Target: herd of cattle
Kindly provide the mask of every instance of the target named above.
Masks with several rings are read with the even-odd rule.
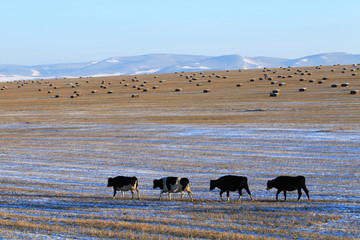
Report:
[[[223,202],[222,193],[227,192],[227,201],[229,201],[229,191],[238,191],[239,195],[238,202],[242,196],[242,190],[245,189],[253,201],[251,193],[248,186],[248,182],[247,177],[231,175],[227,175],[215,180],[210,180],[210,191],[216,188],[220,189],[220,197]],[[267,182],[267,191],[273,188],[277,188],[276,197],[277,201],[279,193],[283,191],[284,195],[284,201],[286,201],[286,195],[287,191],[298,191],[298,202],[302,194],[300,189],[303,189],[310,201],[309,192],[305,184],[305,177],[301,176],[291,177],[293,176],[280,176]],[[183,199],[186,191],[192,201],[192,192],[190,189],[190,183],[188,178],[170,177],[166,177],[153,180],[153,189],[160,188],[160,194],[159,201],[163,193],[169,193],[169,200],[171,200],[171,193],[181,193],[181,199]],[[117,191],[121,191],[123,198],[125,191],[131,191],[133,200],[134,196],[134,192],[137,191],[137,196],[140,200],[140,195],[138,187],[138,179],[135,177],[118,176],[113,178],[108,178],[108,183],[107,187],[113,187],[114,191],[113,197],[114,199]]]

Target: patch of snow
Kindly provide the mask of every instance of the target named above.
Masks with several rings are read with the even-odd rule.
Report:
[[[36,70],[31,70],[32,72],[32,76],[40,76],[40,72]]]
[[[111,60],[106,60],[106,62],[113,63],[118,63],[119,61],[115,59],[109,59]]]
[[[151,73],[155,73],[160,70],[160,68],[156,68],[156,69],[145,70],[141,71],[136,71],[135,74],[142,74]]]

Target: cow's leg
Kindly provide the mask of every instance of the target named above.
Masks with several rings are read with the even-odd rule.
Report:
[[[278,189],[276,193],[276,201],[278,201],[278,197],[279,193],[283,190]]]
[[[140,189],[136,188],[138,199],[139,201],[140,199],[140,195],[139,190]]]
[[[229,191],[227,191],[227,201],[229,201]]]
[[[181,193],[181,200],[182,200],[185,194],[185,192],[183,190]]]
[[[171,201],[171,192],[169,192],[168,196],[169,194],[169,201]]]
[[[221,201],[224,201],[222,197],[222,195],[224,191],[222,190],[221,189],[220,194]]]
[[[240,200],[242,197],[242,189],[240,189],[238,190],[239,194],[239,196],[237,200],[237,201],[241,201]]]
[[[251,199],[252,201],[253,199],[251,193],[248,187],[245,187],[245,189],[249,195]]]
[[[162,193],[164,193],[164,191],[160,191],[159,201],[161,198]]]
[[[302,195],[301,188],[296,189],[298,190],[298,200],[296,201],[299,201]]]
[[[286,190],[282,191],[284,192],[284,203],[286,200],[286,193],[287,195]]]
[[[135,190],[131,189],[132,197],[131,199],[133,200],[134,198],[134,191]]]
[[[308,198],[309,201],[310,199],[309,192],[307,188],[306,187],[305,185],[303,188],[303,189],[306,194]]]
[[[191,189],[187,190],[187,192],[191,200],[192,201],[193,201],[192,194],[191,190],[189,190]]]
[[[116,188],[114,187],[113,199],[115,199],[116,192]]]
[[[122,195],[122,198],[125,199],[124,191],[121,191]]]

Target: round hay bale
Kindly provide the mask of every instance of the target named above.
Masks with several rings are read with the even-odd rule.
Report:
[[[348,87],[352,84],[348,83],[343,83],[342,82],[341,87]]]
[[[273,77],[268,77],[268,81],[272,81],[273,79]]]
[[[277,85],[279,86],[286,86],[286,83],[284,82],[282,82]]]
[[[211,89],[204,89],[203,92],[206,93],[210,93],[211,91]]]
[[[97,90],[92,90],[91,93],[97,93]]]
[[[175,92],[181,92],[182,90],[182,88],[177,88],[176,87]]]
[[[251,81],[249,82],[254,82],[256,80],[253,78],[249,80]]]
[[[240,83],[236,85],[236,87],[240,87],[244,85]]]
[[[311,75],[313,74],[309,72],[308,74],[307,72],[307,75]]]
[[[203,84],[201,83],[197,83],[197,86],[201,86]]]
[[[159,83],[165,83],[167,81],[165,80],[160,80]]]
[[[306,80],[302,78],[298,80],[302,82]]]
[[[112,91],[108,91],[107,94],[112,94],[113,92]]]
[[[336,88],[340,87],[340,84],[332,84],[331,86],[332,88]]]
[[[312,83],[316,81],[314,79],[310,79],[309,82]]]
[[[134,98],[139,98],[139,94],[132,94],[131,97]]]
[[[43,89],[38,89],[38,91],[43,91]]]
[[[211,82],[210,78],[208,81],[209,82]]]
[[[319,79],[318,84],[322,84],[326,82],[325,80],[320,80]]]
[[[273,92],[271,93],[279,93],[283,91],[280,89],[275,89],[271,91]]]
[[[153,86],[152,89],[158,89],[158,86]]]
[[[323,77],[322,80],[328,80],[328,77]]]
[[[78,96],[78,97],[83,95],[83,94],[78,92],[77,94],[76,92],[76,96]]]
[[[71,95],[70,98],[76,98],[78,96],[76,95]]]
[[[270,95],[270,97],[278,97],[282,94],[278,93],[271,92]]]
[[[300,87],[299,92],[307,92],[308,90],[308,88],[304,87],[302,88],[301,89]]]
[[[360,94],[360,90],[352,90],[351,89],[350,94]]]
[[[357,76],[357,73],[352,73],[352,76]]]
[[[52,93],[54,91],[49,90],[48,93]]]
[[[144,88],[146,89],[143,89],[143,92],[148,92],[148,89]]]
[[[63,96],[61,95],[57,94],[59,95],[55,95],[55,98],[61,98]]]

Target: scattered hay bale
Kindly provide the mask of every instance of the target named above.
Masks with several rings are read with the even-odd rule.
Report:
[[[240,87],[244,85],[240,83],[236,85],[236,87]]]
[[[71,95],[70,98],[76,98],[78,96],[76,95]]]
[[[326,82],[325,80],[320,80],[319,79],[318,84],[322,84]]]
[[[158,89],[158,86],[153,86],[152,89]]]
[[[328,77],[323,77],[322,80],[328,80]]]
[[[211,91],[211,89],[204,89],[203,92],[206,93],[210,93]]]
[[[92,90],[91,93],[97,93],[97,90]]]
[[[271,93],[279,93],[283,91],[280,89],[275,89],[271,91],[273,92]]]
[[[145,88],[144,90],[143,88],[143,92],[148,92],[149,90]]]
[[[108,91],[107,94],[112,94],[113,92],[112,91]]]
[[[342,82],[341,87],[349,87],[350,85],[350,83],[343,83]]]
[[[139,98],[139,94],[132,94],[131,97],[134,98]]]
[[[350,94],[360,94],[360,90],[352,90],[351,89]]]
[[[43,91],[43,89],[38,89],[38,91]]]
[[[282,94],[278,93],[271,92],[270,95],[270,97],[278,97]]]
[[[176,87],[175,92],[181,92],[182,90],[182,88],[177,88]]]
[[[211,82],[210,78],[208,81],[209,82]]]
[[[83,94],[78,92],[77,94],[76,92],[76,96],[78,96],[78,97],[83,95]]]
[[[277,85],[279,86],[286,86],[286,83],[284,82],[282,82]]]
[[[165,80],[160,80],[159,83],[163,83],[167,81]]]
[[[308,88],[304,87],[302,88],[301,89],[300,87],[299,92],[307,92],[308,90]]]
[[[57,94],[59,95],[55,95],[55,98],[61,98],[63,96],[61,95]]]
[[[336,88],[340,87],[340,84],[332,84],[331,86],[332,88]]]
[[[249,80],[251,81],[249,82],[254,82],[256,80],[253,78]]]
[[[306,80],[302,78],[298,80],[302,82]]]
[[[272,85],[277,84],[278,84],[278,81],[272,81],[271,83]]]
[[[352,76],[357,76],[357,73],[352,73]]]
[[[201,86],[203,84],[201,83],[197,83],[197,86]]]
[[[310,79],[309,82],[312,83],[316,81],[314,79]]]

